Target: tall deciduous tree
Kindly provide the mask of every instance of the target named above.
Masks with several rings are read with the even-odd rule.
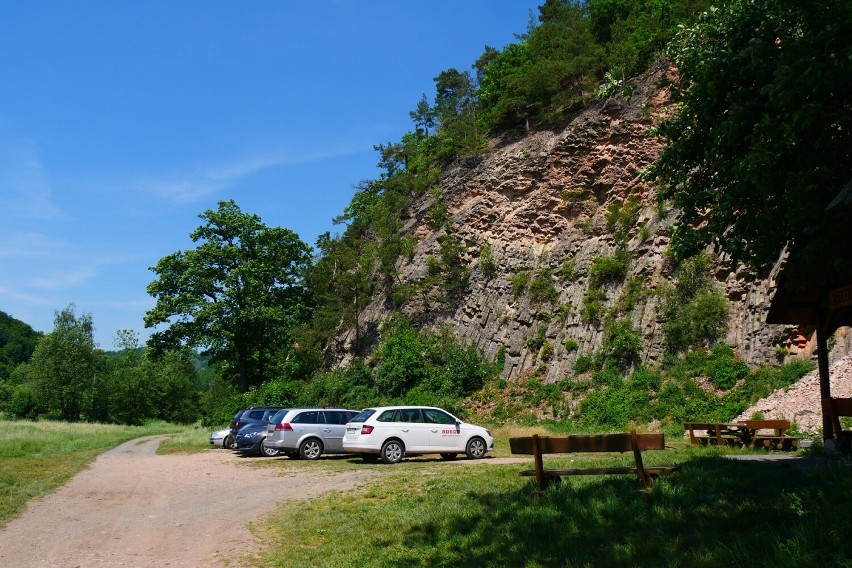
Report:
[[[148,291],[158,302],[145,316],[146,327],[167,326],[151,336],[150,345],[156,349],[177,347],[182,344],[207,349],[210,354],[238,376],[240,391],[245,392],[250,385],[262,383],[267,377],[271,356],[285,356],[293,346],[291,330],[309,315],[309,297],[302,282],[302,273],[310,261],[310,248],[290,229],[266,227],[257,215],[243,213],[233,200],[219,202],[217,210],[208,210],[199,216],[205,223],[190,234],[191,239],[199,245],[194,249],[176,252],[163,258],[151,269],[158,276],[148,287]]]
[[[768,267],[786,246],[791,254],[785,272],[791,287],[815,279],[820,282],[852,274],[852,225],[847,208],[826,208],[852,177],[852,4],[847,0],[804,2],[797,0],[732,0],[705,13],[695,25],[684,30],[673,53],[681,76],[677,87],[683,95],[675,111],[658,129],[669,143],[650,173],[665,182],[660,195],[680,209],[681,218],[672,235],[672,247],[679,256],[688,257],[710,245],[756,267]]]
[[[40,339],[28,367],[27,378],[34,387],[44,407],[49,412],[58,412],[61,418],[68,421],[79,421],[87,402],[86,397],[91,395],[93,385],[96,379],[96,356],[93,335],[94,328],[90,314],[75,315],[75,306],[69,305],[66,309],[55,313],[54,330]]]

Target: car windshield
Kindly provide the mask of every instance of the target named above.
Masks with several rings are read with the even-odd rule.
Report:
[[[350,422],[364,422],[368,419],[376,412],[375,409],[365,409],[356,416],[352,418]]]

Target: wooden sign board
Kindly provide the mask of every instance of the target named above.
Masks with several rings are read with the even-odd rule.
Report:
[[[829,291],[828,296],[829,309],[834,309],[852,305],[852,286],[846,286]]]

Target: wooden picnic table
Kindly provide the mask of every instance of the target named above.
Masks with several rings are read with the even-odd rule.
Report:
[[[688,422],[684,426],[689,432],[691,443],[696,445],[700,444],[709,445],[747,446],[750,445],[753,430],[749,428],[745,422],[719,423],[710,423]],[[697,434],[696,431],[706,431],[706,434]]]
[[[785,431],[791,426],[788,420],[747,420],[729,423],[708,423],[688,422],[683,425],[689,432],[691,444],[715,445],[720,446],[724,445],[736,447],[773,448],[786,450],[795,449],[799,439],[785,435]],[[760,434],[762,430],[773,430],[772,434]],[[696,431],[705,431],[705,434],[697,434]]]

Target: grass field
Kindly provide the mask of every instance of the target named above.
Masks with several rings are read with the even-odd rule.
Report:
[[[382,473],[353,491],[331,493],[311,500],[282,502],[270,519],[260,519],[251,526],[264,545],[245,562],[259,566],[369,567],[436,566],[489,567],[684,566],[697,567],[740,566],[800,567],[805,566],[852,566],[852,517],[848,514],[852,496],[852,466],[835,463],[828,469],[803,470],[772,464],[725,459],[725,454],[750,452],[687,447],[683,440],[673,440],[674,449],[646,454],[646,465],[680,465],[680,470],[658,479],[651,493],[638,492],[633,476],[592,476],[567,479],[538,499],[530,497],[534,482],[517,474],[531,464],[485,464],[448,463],[430,457],[408,460],[394,466],[363,463],[359,458],[336,456],[313,462],[257,458],[252,466],[310,472],[360,470]],[[29,498],[45,494],[91,462],[97,454],[128,439],[151,434],[176,432],[164,452],[227,451],[207,449],[209,431],[161,424],[141,428],[0,421],[0,526],[21,510]],[[583,456],[550,458],[548,466],[616,465],[631,461],[628,455],[607,457]],[[498,431],[497,457],[508,457],[508,436],[529,433],[503,429]]]
[[[85,468],[101,453],[129,440],[143,436],[186,431],[187,427],[163,423],[157,423],[139,427],[93,424],[71,424],[58,422],[0,421],[0,527],[19,514],[30,499],[45,495],[63,484],[75,474]]]
[[[332,467],[375,467],[389,470],[380,480],[353,492],[333,494],[306,502],[296,501],[282,504],[270,521],[255,525],[256,533],[268,546],[251,560],[257,566],[371,567],[400,566],[539,567],[648,566],[694,567],[749,566],[795,567],[810,566],[852,566],[852,517],[848,514],[852,496],[852,473],[847,466],[835,463],[828,469],[799,470],[788,466],[726,459],[724,454],[751,452],[682,447],[647,454],[646,465],[681,464],[680,470],[658,479],[651,493],[639,492],[633,476],[592,476],[567,479],[559,486],[550,488],[544,498],[530,498],[534,482],[517,474],[531,465],[478,465],[448,464],[435,460],[407,460],[396,466],[362,466],[356,458],[336,459]],[[623,464],[630,456],[605,458],[554,458],[547,463],[574,467]],[[320,464],[297,462],[300,467],[314,467]]]

